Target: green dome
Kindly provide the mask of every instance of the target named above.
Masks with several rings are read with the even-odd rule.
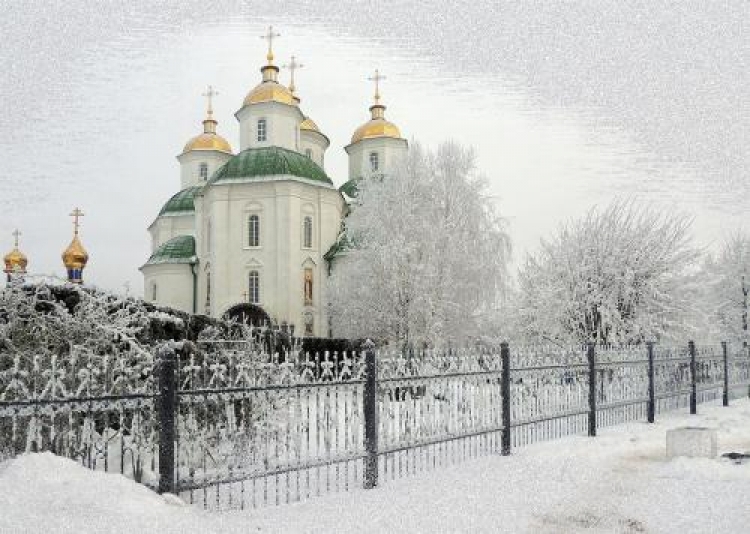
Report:
[[[190,212],[194,212],[194,197],[197,192],[201,190],[203,186],[192,186],[178,192],[167,201],[159,213],[159,216],[166,214],[181,214]]]
[[[234,156],[211,177],[207,185],[275,175],[289,175],[313,181],[332,185],[332,181],[319,166],[309,158],[294,151],[279,147],[264,147],[247,149]]]
[[[193,236],[183,235],[175,237],[164,243],[153,252],[146,264],[149,265],[164,263],[191,263],[195,257],[195,240]]]
[[[358,194],[359,190],[358,185],[361,178],[355,178],[348,181],[338,188],[340,192],[347,195],[350,198],[355,198]]]

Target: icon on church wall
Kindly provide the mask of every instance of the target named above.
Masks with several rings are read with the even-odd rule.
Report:
[[[314,315],[311,310],[307,310],[303,313],[304,325],[305,327],[304,332],[306,336],[312,336],[314,327]]]
[[[304,268],[304,305],[313,305],[313,272],[311,268]]]

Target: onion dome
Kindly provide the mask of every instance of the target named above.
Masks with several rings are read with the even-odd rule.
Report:
[[[384,116],[385,106],[380,103],[379,81],[386,78],[376,70],[374,77],[369,79],[375,82],[375,102],[369,109],[371,113],[371,119],[367,122],[355,130],[351,140],[352,144],[365,139],[380,138],[390,138],[401,139],[401,135],[397,126],[391,122],[386,120]]]
[[[216,129],[217,121],[213,118],[212,97],[218,94],[210,85],[207,92],[203,95],[208,97],[208,105],[206,118],[203,122],[204,129],[203,133],[189,140],[183,149],[183,153],[195,150],[213,150],[232,154],[232,150],[230,144],[221,136],[216,133]]]
[[[15,240],[14,248],[9,253],[5,255],[3,259],[5,266],[4,271],[9,277],[14,274],[25,274],[28,263],[28,260],[25,254],[18,249],[18,238],[21,234],[17,229],[13,233]]]
[[[145,265],[150,265],[166,263],[194,263],[196,254],[195,240],[193,236],[187,235],[179,235],[169,240],[161,245],[154,251]]]
[[[74,283],[82,283],[82,273],[88,262],[89,256],[82,244],[78,236],[79,224],[79,217],[84,215],[79,208],[75,208],[71,215],[74,219],[74,236],[69,246],[64,251],[62,255],[62,259],[68,275],[68,281]]]
[[[300,178],[310,181],[333,185],[331,180],[322,168],[309,158],[295,151],[275,146],[269,147],[249,148],[236,155],[221,167],[209,180],[206,187],[216,184],[262,180],[277,176],[288,176]]]
[[[317,125],[313,120],[308,117],[306,117],[304,121],[300,124],[300,131],[311,131],[321,133]]]
[[[297,102],[291,90],[278,82],[278,77],[279,67],[273,64],[274,56],[272,49],[272,40],[279,35],[274,33],[270,27],[268,34],[262,37],[269,41],[269,47],[267,55],[267,64],[260,69],[262,74],[262,82],[251,90],[244,99],[243,106],[264,102],[276,102],[289,105],[296,105]]]

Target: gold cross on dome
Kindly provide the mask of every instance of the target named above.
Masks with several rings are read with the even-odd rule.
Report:
[[[15,229],[13,233],[12,231],[12,235],[14,236],[15,248],[18,248],[19,244],[19,236],[22,235],[20,231],[17,229]]]
[[[378,69],[376,69],[374,76],[368,78],[369,81],[375,81],[375,103],[378,105],[381,97],[379,89],[379,82],[387,78],[380,74]]]
[[[274,38],[280,37],[280,33],[274,33],[272,26],[269,26],[267,33],[261,36],[261,39],[268,40],[268,48],[267,59],[270,65],[274,58],[273,52],[273,48],[272,47]]]
[[[207,113],[209,117],[213,115],[213,110],[212,106],[213,98],[219,94],[211,85],[208,85],[206,92],[201,95],[207,98]]]
[[[84,216],[84,214],[77,206],[70,214],[70,216],[74,218],[74,232],[77,236],[78,233],[79,227],[80,226],[79,219],[80,217]]]
[[[304,65],[300,63],[296,60],[295,56],[291,56],[291,60],[289,64],[282,66],[286,69],[289,69],[291,77],[290,82],[289,89],[293,94],[296,88],[294,78],[295,70],[299,69],[304,67]]]

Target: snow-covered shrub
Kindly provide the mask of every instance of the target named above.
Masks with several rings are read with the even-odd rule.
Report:
[[[692,246],[689,230],[691,221],[686,215],[657,209],[630,202],[616,202],[604,209],[594,208],[581,218],[561,226],[554,236],[541,242],[541,250],[529,255],[519,274],[518,329],[530,341],[553,341],[559,343],[597,342],[601,344],[635,343],[650,339],[656,341],[680,335],[694,323],[691,310],[696,292],[695,267],[699,254]]]

